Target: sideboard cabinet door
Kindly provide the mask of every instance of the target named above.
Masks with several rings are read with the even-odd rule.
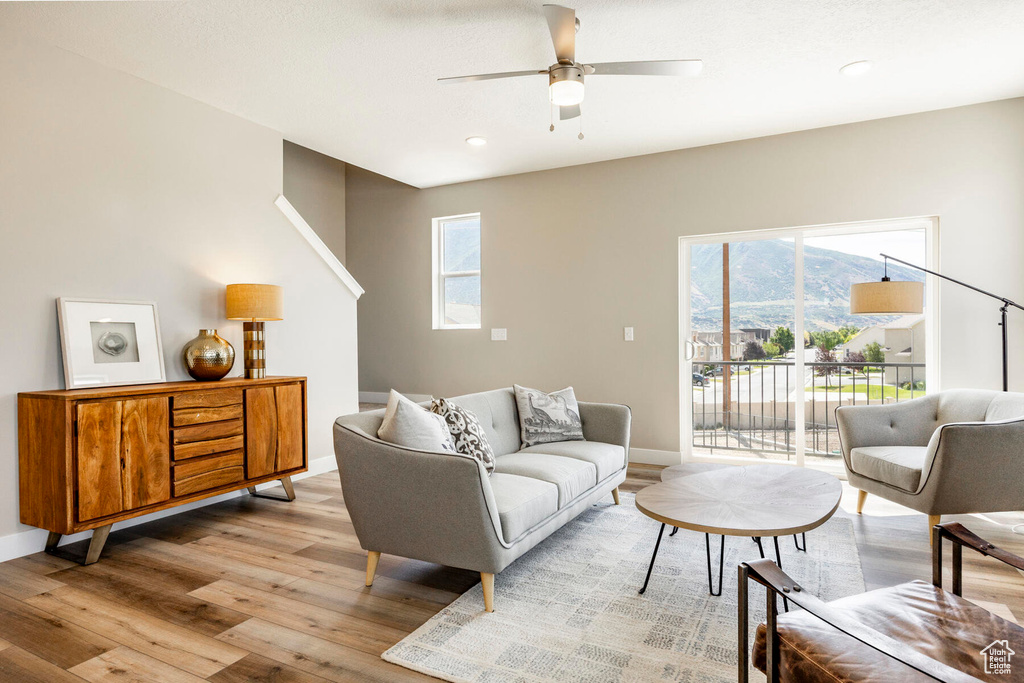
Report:
[[[77,404],[77,434],[78,519],[85,521],[165,501],[170,498],[170,454],[167,398],[140,398],[126,400],[83,403]]]
[[[298,384],[283,385],[251,388],[246,390],[245,410],[246,460],[246,476],[251,479],[299,468],[304,465],[304,419],[302,386]]]

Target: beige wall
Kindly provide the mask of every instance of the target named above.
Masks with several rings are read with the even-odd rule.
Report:
[[[0,291],[0,359],[0,537],[26,528],[19,524],[16,425],[16,392],[64,388],[55,300],[59,296],[156,301],[159,309],[168,379],[188,379],[179,356],[181,347],[203,327],[216,327],[241,351],[241,324],[224,319],[223,286],[231,282],[268,282],[284,286],[285,320],[268,324],[268,370],[273,374],[300,374],[309,376],[310,459],[333,458],[332,419],[357,408],[355,300],[272,203],[282,191],[282,135],[148,83],[56,49],[26,42],[0,29]],[[232,375],[242,372],[240,353]]]
[[[346,209],[345,180],[346,166],[344,162],[285,140],[283,152],[284,192],[289,201],[342,263],[346,261],[345,213]]]
[[[418,191],[350,166],[347,178],[347,251],[350,269],[367,291],[360,304],[360,388],[364,391],[400,390],[444,396],[518,383],[551,390],[574,384],[581,399],[623,402],[634,408],[634,447],[674,451],[679,449],[677,237],[685,235],[926,215],[940,216],[941,269],[1019,301],[1024,293],[1024,98]],[[430,218],[476,211],[482,212],[483,329],[478,331],[432,331],[430,304]],[[999,387],[999,332],[996,306],[973,292],[943,284],[940,323],[941,377],[944,386]],[[1024,315],[1011,314],[1012,388],[1024,391]],[[491,327],[508,327],[508,342],[489,342]],[[624,343],[622,327],[635,326],[636,342]]]

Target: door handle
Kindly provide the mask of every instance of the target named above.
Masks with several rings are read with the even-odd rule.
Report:
[[[695,356],[695,344],[691,341],[688,340],[684,342],[685,353],[684,351],[684,361],[692,361]]]

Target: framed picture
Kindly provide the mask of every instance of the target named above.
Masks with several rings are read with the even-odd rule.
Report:
[[[90,387],[162,382],[166,379],[156,304],[152,302],[112,301],[63,298],[57,298],[58,313],[66,389]]]

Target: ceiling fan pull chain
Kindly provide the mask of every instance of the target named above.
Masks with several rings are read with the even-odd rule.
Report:
[[[583,116],[581,111],[580,114],[578,118],[579,122],[579,128],[578,139],[582,141],[584,139],[584,135],[582,131],[582,124]]]
[[[553,116],[554,106],[549,103],[549,115],[550,121],[549,132],[554,132],[555,128],[553,121]]]

